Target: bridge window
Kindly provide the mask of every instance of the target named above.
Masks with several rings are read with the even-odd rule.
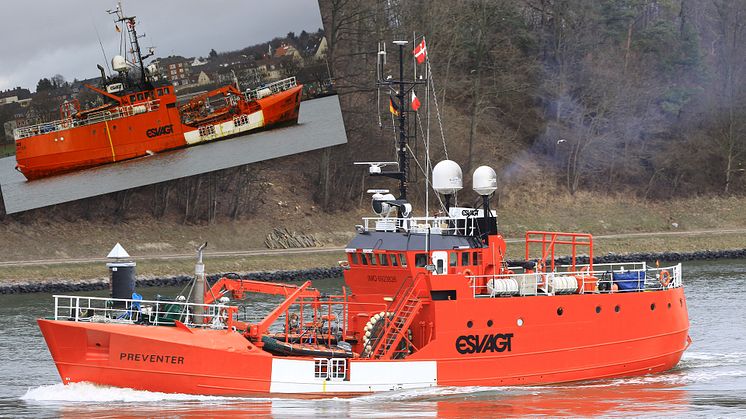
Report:
[[[137,100],[141,101],[144,100],[144,96],[143,93],[138,93],[137,96]]]
[[[350,263],[354,265],[357,265],[358,263],[358,254],[356,253],[350,253]]]
[[[472,265],[477,266],[479,263],[479,252],[473,252]]]
[[[131,103],[135,102],[136,98],[135,99],[135,95],[130,95],[129,97],[130,103]]]
[[[407,267],[407,263],[406,254],[402,253],[400,255],[399,253],[400,263],[401,261],[400,265],[403,267]]]
[[[470,257],[469,259],[470,253],[468,252],[463,252],[461,255],[461,265],[464,266],[468,266]]]
[[[164,94],[169,94],[170,90],[169,87],[164,87],[163,90]]]
[[[396,254],[392,254],[390,255],[391,261],[391,265],[395,267],[398,266],[398,259]]]
[[[383,266],[388,266],[388,255],[386,254],[380,254],[380,265]]]
[[[427,264],[428,259],[428,255],[423,253],[419,253],[415,255],[415,266],[418,267],[425,267]]]
[[[158,88],[157,90],[157,94],[158,96],[162,96],[163,94],[163,90],[162,88]]]
[[[455,252],[450,252],[449,257],[449,265],[453,267],[457,266],[458,256],[459,255]]]
[[[363,266],[364,265],[368,265],[368,255],[366,254],[361,254],[360,260]]]
[[[370,254],[370,263],[373,267],[374,266],[378,264],[377,258],[378,260],[378,255],[374,254]]]

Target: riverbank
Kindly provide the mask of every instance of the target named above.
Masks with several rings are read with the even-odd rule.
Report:
[[[234,274],[246,279],[287,282],[312,280],[341,277],[343,271],[341,267],[333,265],[331,261],[344,259],[343,249],[319,249],[295,254],[278,252],[273,255],[233,257],[218,256],[209,259],[210,272],[217,272],[207,276],[210,281],[214,281],[227,274]],[[0,282],[0,294],[11,294],[41,292],[74,292],[104,289],[110,285],[108,277],[102,276],[86,279],[74,279],[76,274],[86,276],[94,270],[106,273],[103,262],[82,262],[78,264],[68,263],[51,267],[47,265],[16,267],[22,271],[30,269],[71,270],[74,274],[28,280],[6,279]],[[746,259],[746,247],[740,249],[720,250],[651,252],[640,252],[619,254],[611,252],[594,254],[594,263],[611,263],[645,261],[649,263],[659,262],[663,264],[699,260]],[[144,267],[147,274],[137,274],[138,287],[185,285],[191,280],[192,274],[186,267],[192,267],[194,262],[187,260],[180,260],[166,264],[168,271],[163,264],[153,260],[144,260],[137,262],[140,273]],[[285,269],[276,269],[252,271],[233,270],[224,268],[247,266],[240,261],[246,259],[251,259],[249,266],[277,266],[281,259],[286,262]],[[556,259],[557,263],[564,264],[569,263],[569,257],[564,256]],[[577,263],[588,263],[588,257],[580,257]],[[514,241],[507,246],[514,247],[520,243]],[[301,267],[296,269],[287,269],[292,266]]]
[[[367,209],[327,214],[301,200],[293,201],[282,194],[280,204],[269,202],[264,207],[274,205],[273,211],[262,211],[251,219],[190,226],[171,219],[151,219],[146,216],[114,223],[91,220],[66,220],[61,213],[57,219],[5,219],[0,224],[0,283],[9,286],[20,284],[104,281],[108,275],[105,256],[116,242],[120,242],[138,263],[137,274],[144,279],[177,277],[192,274],[194,269],[194,250],[199,243],[209,242],[205,258],[207,272],[250,272],[300,270],[335,267],[338,261],[345,258],[343,248],[355,233],[351,226],[360,223],[360,217],[370,215]],[[601,196],[579,193],[574,196],[538,197],[552,205],[535,206],[536,201],[502,197],[498,211],[499,229],[508,241],[508,256],[517,260],[524,254],[523,234],[525,230],[574,231],[594,233],[594,255],[622,255],[634,253],[671,255],[672,260],[682,260],[676,255],[684,254],[693,259],[731,257],[741,257],[739,251],[746,248],[746,217],[742,217],[742,208],[746,206],[746,198],[694,198],[669,202],[648,202],[620,196]],[[312,236],[318,248],[269,250],[265,243],[267,236],[278,226],[303,236]],[[519,195],[527,196],[525,192],[515,191]]]

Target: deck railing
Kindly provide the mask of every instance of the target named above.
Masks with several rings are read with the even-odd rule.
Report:
[[[659,268],[650,268],[643,262],[626,263],[594,264],[592,272],[589,265],[575,265],[575,270],[568,270],[572,265],[557,266],[558,270],[547,272],[526,272],[520,267],[509,268],[515,273],[494,275],[475,275],[467,276],[475,298],[489,297],[602,293],[619,293],[661,290],[682,287],[682,271],[681,264]]]
[[[363,223],[361,227],[365,231],[404,231],[416,233],[425,233],[429,230],[431,234],[458,235],[464,235],[469,236],[474,235],[478,228],[478,217],[455,217],[443,216],[441,217],[408,217],[404,218],[390,217],[362,217]]]
[[[173,325],[178,321],[190,327],[220,329],[231,328],[238,307],[221,304],[199,304],[182,301],[175,301],[109,298],[80,296],[54,295],[55,306],[54,319],[81,322],[139,324],[166,325]],[[198,314],[198,308],[202,308],[202,314]]]
[[[246,100],[254,100],[258,99],[290,89],[297,86],[297,82],[295,77],[291,77],[270,83],[252,90],[248,90],[245,94]]]
[[[33,136],[66,130],[72,128],[94,124],[158,110],[160,107],[160,99],[129,105],[120,106],[109,109],[91,113],[84,118],[80,119],[74,118],[69,118],[22,127],[13,130],[15,141]]]

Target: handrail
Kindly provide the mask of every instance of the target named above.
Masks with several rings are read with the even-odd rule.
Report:
[[[263,86],[261,86],[252,90],[247,90],[245,94],[246,100],[255,100],[261,98],[261,94],[268,89],[273,94],[275,94],[292,88],[297,86],[296,77],[293,76],[288,78],[273,82]]]
[[[590,269],[590,264],[576,265],[575,270],[502,274],[480,275],[469,275],[470,285],[472,289],[474,298],[495,297],[485,292],[488,286],[476,284],[486,284],[488,280],[503,280],[514,281],[520,285],[536,283],[532,293],[525,292],[531,287],[520,286],[517,292],[500,294],[504,296],[529,295],[556,295],[557,293],[553,291],[554,285],[564,279],[572,277],[577,281],[577,288],[571,293],[619,293],[664,290],[683,286],[682,268],[680,263],[676,265],[665,267],[649,268],[645,262],[597,264],[596,268],[605,266],[611,268],[607,270]],[[613,279],[614,274],[641,272],[636,278],[628,279]],[[594,280],[596,286],[593,291],[586,291],[584,286]],[[630,265],[641,267],[634,269],[612,269],[617,266],[622,267]],[[627,284],[628,288],[613,289],[612,284]],[[608,284],[608,289],[604,290],[597,289],[600,283]],[[667,276],[671,279],[666,285],[663,276]],[[572,265],[563,265],[564,268]]]
[[[67,320],[79,322],[108,323],[126,323],[130,324],[141,323],[156,325],[173,325],[176,320],[190,327],[215,328],[220,329],[231,328],[239,308],[222,304],[202,304],[179,301],[150,300],[61,295],[53,295],[55,303],[54,320]],[[194,314],[194,307],[201,307],[205,310],[203,315]]]
[[[160,99],[157,99],[129,105],[119,106],[113,108],[92,113],[83,119],[69,118],[47,122],[16,128],[13,130],[15,141],[38,135],[61,131],[77,127],[91,125],[97,123],[123,118],[138,114],[154,111],[160,109]]]

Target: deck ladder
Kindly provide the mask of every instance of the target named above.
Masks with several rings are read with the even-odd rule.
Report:
[[[389,359],[398,354],[404,355],[408,354],[409,339],[406,334],[414,319],[421,309],[423,302],[417,295],[418,289],[417,285],[419,281],[409,280],[404,283],[401,290],[397,293],[397,297],[392,304],[392,309],[387,311],[394,314],[390,317],[386,316],[381,330],[373,340],[372,348],[370,357],[376,359]],[[406,344],[401,348],[398,347],[403,340]]]

